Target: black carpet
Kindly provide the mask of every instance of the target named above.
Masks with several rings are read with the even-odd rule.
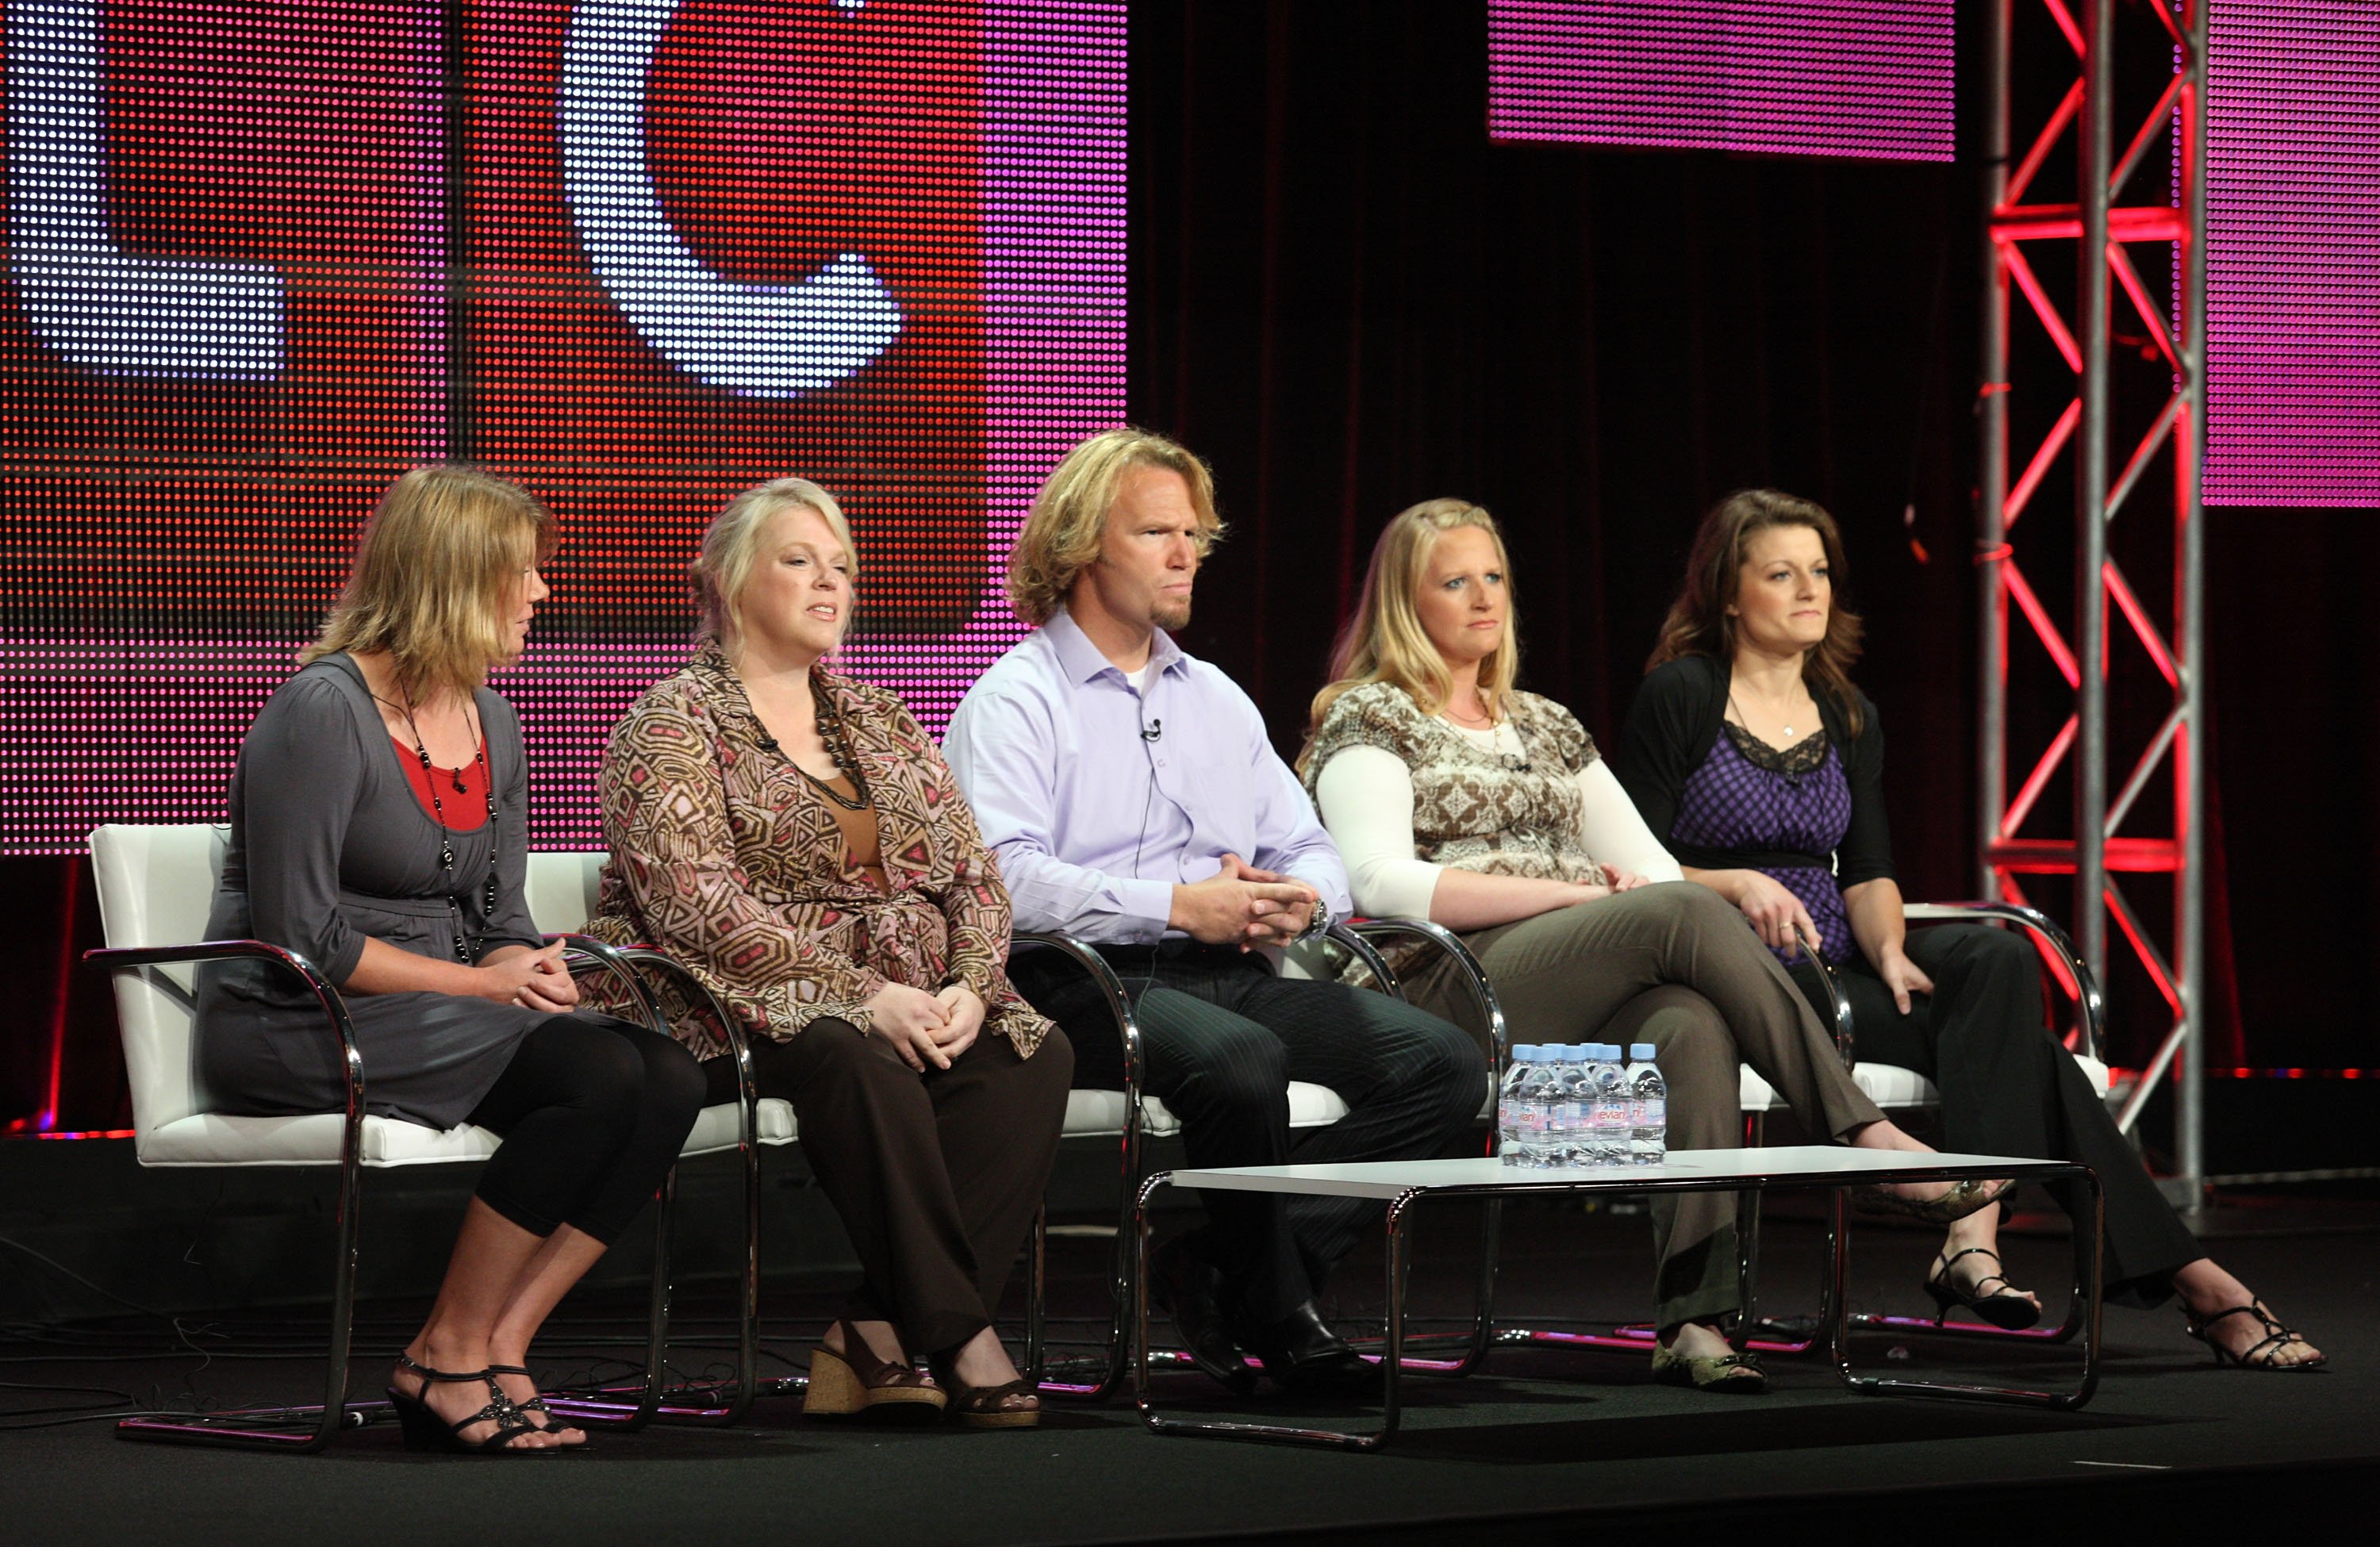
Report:
[[[2216,1255],[2332,1353],[2331,1371],[2293,1378],[2216,1370],[2171,1312],[2108,1311],[2106,1373],[2091,1407],[2072,1415],[1845,1393],[1819,1358],[1770,1358],[1770,1395],[1723,1399],[1652,1384],[1644,1355],[1506,1348],[1468,1381],[1409,1379],[1403,1431],[1386,1453],[1370,1456],[1148,1435],[1124,1400],[1091,1408],[1053,1403],[1038,1432],[880,1431],[802,1422],[791,1398],[765,1402],[742,1428],[601,1433],[587,1457],[459,1461],[407,1453],[389,1424],[352,1432],[322,1456],[298,1457],[117,1443],[106,1423],[79,1422],[0,1434],[0,1532],[8,1541],[415,1541],[992,1542],[1192,1540],[1249,1535],[1320,1541],[1609,1540],[1628,1529],[1885,1529],[1926,1541],[1973,1518],[1986,1538],[2107,1528],[2206,1530],[2297,1518],[2380,1481],[2380,1412],[2370,1383],[2380,1352],[2371,1318],[2380,1234],[2350,1230],[2223,1239]],[[6,1378],[18,1387],[67,1383],[122,1391],[137,1405],[307,1400],[316,1380],[302,1321],[185,1320],[176,1330],[132,1321],[18,1333]],[[1641,1305],[1649,1271],[1644,1219],[1541,1207],[1508,1213],[1500,1322],[1625,1318]],[[1865,1368],[2005,1383],[2063,1383],[2075,1369],[2072,1350],[1925,1335],[1870,1335],[1855,1350]],[[540,1355],[550,1377],[616,1373],[636,1357],[631,1303],[572,1304]],[[1868,1228],[1853,1259],[1854,1304],[1913,1314],[1926,1237]],[[1451,1211],[1424,1233],[1415,1308],[1444,1320],[1461,1309],[1475,1227]],[[1767,1231],[1763,1309],[1779,1313],[1815,1307],[1820,1234],[1789,1218]],[[824,1285],[771,1285],[775,1371],[794,1367],[833,1298]],[[1094,1311],[1101,1241],[1053,1241],[1060,1330],[1079,1334]],[[682,1292],[676,1370],[722,1369],[716,1286]],[[357,1395],[376,1393],[385,1356],[419,1308],[374,1306],[358,1338]],[[2059,1305],[2064,1241],[2030,1233],[2008,1239],[2010,1272]],[[1378,1255],[1349,1263],[1333,1310],[1351,1326],[1378,1313]],[[1185,1372],[1159,1383],[1169,1409],[1221,1414],[1216,1388]],[[0,1403],[15,1412],[104,1398],[6,1389]],[[1262,1408],[1362,1425],[1372,1413],[1307,1405]]]

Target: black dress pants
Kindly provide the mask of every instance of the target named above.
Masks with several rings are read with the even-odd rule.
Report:
[[[1473,1038],[1440,1018],[1391,997],[1335,983],[1279,978],[1257,955],[1171,940],[1157,946],[1102,947],[1134,998],[1144,1055],[1144,1088],[1179,1116],[1190,1165],[1199,1167],[1431,1158],[1472,1126],[1487,1097],[1486,1062]],[[1278,1321],[1307,1300],[1381,1209],[1372,1201],[1215,1191],[1202,1196],[1211,1224],[1202,1236],[1201,1253],[1238,1282],[1242,1312],[1258,1324]],[[1077,1050],[1075,1083],[1085,1089],[1122,1089],[1122,1052],[1101,993],[1079,969],[1047,952],[1026,952],[1012,959],[1011,979],[1036,1007],[1066,1029]],[[1349,1115],[1331,1126],[1291,1133],[1287,1089],[1293,1080],[1328,1086],[1348,1103]]]
[[[759,1092],[793,1103],[803,1153],[837,1212],[863,1267],[863,1282],[844,1310],[854,1321],[888,1321],[912,1353],[940,1354],[953,1349],[990,1324],[1024,1237],[1039,1206],[1062,1132],[1074,1058],[1065,1035],[1052,1031],[1028,1059],[1004,1036],[987,1030],[944,1070],[913,1071],[883,1038],[864,1035],[846,1020],[822,1017],[784,1041],[755,1037],[751,1048]],[[735,1100],[734,1060],[724,1056],[704,1061],[713,1102]]]
[[[2161,1194],[2081,1070],[2044,1023],[2038,956],[2023,934],[1986,925],[1946,924],[1910,930],[1906,954],[1936,983],[1933,994],[1912,994],[1911,1014],[1900,1015],[1888,989],[1862,957],[1837,972],[1852,1008],[1857,1057],[1912,1068],[1935,1082],[1942,1100],[1940,1146],[1944,1151],[2074,1161],[2093,1167],[2105,1191],[2106,1298],[2111,1303],[2151,1308],[2170,1297],[2172,1273],[2205,1254]],[[1831,1014],[1815,971],[1801,964],[1791,974],[1822,1018]],[[2087,1200],[2080,1188],[2061,1184],[2049,1189],[2070,1215]]]

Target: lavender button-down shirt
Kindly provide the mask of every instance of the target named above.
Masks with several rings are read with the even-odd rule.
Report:
[[[1353,908],[1342,862],[1293,774],[1273,751],[1257,706],[1223,672],[1187,655],[1161,630],[1156,636],[1145,696],[1062,610],[1001,658],[968,691],[947,728],[943,749],[989,844],[997,852],[1019,930],[1061,932],[1103,944],[1148,943],[1167,935],[1172,887],[1213,876],[1224,853],[1305,882],[1342,917]]]

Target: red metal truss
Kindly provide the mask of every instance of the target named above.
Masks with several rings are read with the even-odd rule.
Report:
[[[1991,895],[2022,901],[2021,875],[2073,875],[2080,952],[2105,981],[2113,932],[2170,1013],[2169,1029],[2120,1118],[2128,1129],[2168,1068],[2177,1081],[2177,1200],[2195,1207],[2203,1175],[2197,1057],[2201,985],[2203,715],[2200,711],[2204,326],[2204,79],[2208,0],[1993,0],[1987,128],[1989,227],[1983,353],[1979,565],[1984,591],[1980,757],[1982,880]],[[2162,626],[2107,550],[2109,526],[2160,462],[2171,469],[2170,527],[2152,544],[2172,601]],[[2155,735],[2126,753],[2130,772],[2110,798],[2107,689],[2111,651],[2129,638],[2173,694]],[[2046,745],[2012,746],[2009,714],[2010,658],[2037,649],[2072,694],[2071,711]],[[2120,347],[2131,369],[2166,372],[2170,394],[2147,423],[2117,426],[2110,390],[2116,307],[2147,334]],[[2126,51],[2171,60],[2171,76],[2144,116],[2119,126],[2115,100],[2118,37]],[[2042,507],[2059,463],[2071,464],[2071,542],[2028,554],[2011,534],[2021,517]],[[2010,136],[2015,85],[2071,67],[2074,79],[2027,138]],[[2055,618],[2023,566],[2048,556],[2074,566],[2072,617]],[[2125,886],[2170,886],[2172,931],[2162,940],[2143,920]],[[2171,294],[2143,279],[2131,249],[2165,243],[2172,264]],[[2063,258],[2077,275],[2070,318],[2040,279],[2046,261]],[[2065,45],[2034,27],[2035,42],[2017,44],[2018,7],[2044,12]],[[2064,771],[2076,793],[2069,812],[2043,809],[2042,795]],[[2011,445],[2011,415],[2039,424],[2053,403],[2060,408],[2036,440]],[[2161,771],[2170,775],[2170,810],[2144,809],[2140,798]],[[2010,326],[2044,334],[2063,371],[2035,346],[2010,353]],[[2070,166],[2071,198],[2046,202],[2042,183]],[[2110,640],[2109,603],[2127,627]],[[2010,767],[2025,771],[2011,798]]]

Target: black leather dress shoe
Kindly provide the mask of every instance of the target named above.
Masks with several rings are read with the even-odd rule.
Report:
[[[1376,1367],[1355,1353],[1321,1318],[1315,1303],[1309,1298],[1280,1321],[1262,1327],[1243,1327],[1240,1343],[1262,1362],[1266,1372],[1277,1384],[1294,1394],[1356,1394],[1376,1389],[1381,1379]]]
[[[1224,1309],[1226,1280],[1222,1273],[1195,1250],[1185,1238],[1177,1236],[1160,1247],[1148,1259],[1150,1302],[1170,1315],[1195,1366],[1237,1395],[1247,1395],[1257,1388],[1257,1374],[1242,1357],[1230,1334],[1231,1318]]]

